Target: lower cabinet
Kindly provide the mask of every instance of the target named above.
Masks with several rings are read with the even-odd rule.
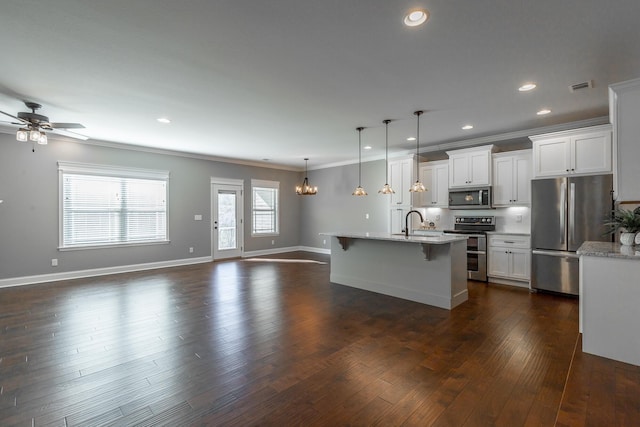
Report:
[[[531,254],[530,245],[530,236],[526,235],[506,234],[490,234],[488,240],[488,272],[487,274],[491,281],[525,287],[529,287],[530,273]]]

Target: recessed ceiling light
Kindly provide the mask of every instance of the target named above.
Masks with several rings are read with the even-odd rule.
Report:
[[[405,16],[403,21],[406,26],[413,27],[418,26],[424,23],[428,20],[429,16],[429,12],[425,9],[418,9],[410,12]]]
[[[417,139],[414,137],[409,137],[408,136],[407,141],[414,141]]]
[[[368,146],[364,146],[363,149],[366,150],[371,150],[372,148],[371,146],[367,145]]]
[[[517,89],[522,92],[530,91],[536,88],[538,86],[534,83],[526,83],[524,84]]]
[[[157,121],[160,123],[168,124],[171,123],[170,119],[169,119],[165,117],[160,117],[162,118],[157,118]]]
[[[539,115],[546,115],[551,113],[551,110],[546,108],[540,110],[535,114]]]
[[[473,125],[468,124],[463,126],[462,127],[463,130],[468,130],[473,129]]]

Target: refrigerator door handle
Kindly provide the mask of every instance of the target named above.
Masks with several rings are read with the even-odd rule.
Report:
[[[570,258],[574,258],[578,259],[580,257],[575,252],[563,251],[559,251],[539,250],[533,250],[532,253],[534,255],[544,255],[556,257]]]
[[[566,236],[566,194],[567,190],[566,185],[566,181],[562,181],[560,194],[561,198],[560,203],[560,229],[564,231],[561,234],[561,245],[566,245],[565,234]]]
[[[569,223],[568,225],[569,229],[569,244],[575,243],[575,217],[576,213],[575,208],[575,183],[572,182],[570,185],[569,198],[569,213],[568,217]]]

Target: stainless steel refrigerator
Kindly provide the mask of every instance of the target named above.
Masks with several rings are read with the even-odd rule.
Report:
[[[579,295],[579,261],[576,251],[584,241],[611,241],[611,236],[603,234],[608,230],[603,224],[610,216],[613,206],[612,194],[613,186],[613,175],[598,175],[534,180],[532,181],[531,218],[531,232],[532,254],[531,285],[533,289],[549,291],[572,295]]]

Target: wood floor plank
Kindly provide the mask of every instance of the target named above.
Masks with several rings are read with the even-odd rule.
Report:
[[[296,252],[271,256],[274,261],[258,263],[237,260],[0,289],[0,426],[79,425],[300,425],[311,426],[344,425],[461,425],[554,425],[562,426],[589,425],[634,425],[640,415],[640,368],[576,352],[578,305],[576,300],[491,284],[468,281],[469,300],[451,311],[329,283],[329,264],[277,262],[277,258],[308,258],[328,262],[327,255]]]

